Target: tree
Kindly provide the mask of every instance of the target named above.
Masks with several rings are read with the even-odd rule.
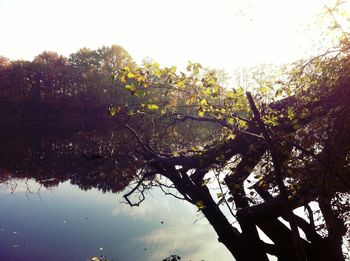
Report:
[[[89,94],[90,101],[94,100],[94,103],[108,103],[120,101],[120,96],[123,97],[123,91],[117,95],[115,95],[115,78],[120,70],[126,66],[133,67],[133,60],[126,50],[121,47],[113,44],[111,47],[104,46],[96,50],[92,50],[87,48],[82,48],[77,52],[70,55],[70,63],[76,70],[76,79],[81,80],[76,87],[80,93]]]
[[[316,57],[293,68],[289,75],[278,81],[270,82],[267,88],[261,88],[259,93],[247,93],[241,88],[226,90],[219,85],[217,74],[202,69],[201,64],[189,63],[186,73],[178,73],[175,67],[162,68],[155,62],[147,62],[140,67],[124,67],[119,79],[121,86],[139,99],[138,103],[126,107],[114,106],[110,113],[117,116],[119,111],[128,111],[130,116],[143,119],[124,125],[140,144],[144,165],[138,172],[138,181],[135,187],[123,197],[132,206],[138,206],[145,197],[143,192],[153,186],[160,186],[165,193],[187,201],[198,207],[217,233],[219,242],[223,243],[237,260],[268,260],[267,254],[275,255],[280,260],[345,260],[342,251],[343,238],[349,229],[346,224],[350,208],[349,196],[350,188],[349,162],[350,158],[350,141],[348,133],[350,129],[350,59],[349,46],[345,43],[340,49]],[[305,210],[305,215],[299,216],[293,211],[302,206]],[[211,192],[212,183],[221,188],[216,195]],[[273,243],[267,243],[259,230],[263,232]],[[229,217],[222,209],[222,204],[228,208]],[[131,200],[136,192],[136,201]],[[147,126],[139,130],[142,123]]]

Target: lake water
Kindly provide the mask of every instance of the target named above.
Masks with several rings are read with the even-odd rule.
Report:
[[[109,260],[132,261],[159,261],[173,254],[181,256],[181,260],[216,260],[224,261],[233,259],[228,250],[217,241],[217,237],[213,229],[196,208],[188,203],[164,194],[155,187],[146,193],[146,200],[138,207],[131,207],[123,202],[123,194],[131,190],[127,185],[135,179],[135,174],[143,164],[142,159],[137,159],[134,152],[137,142],[132,142],[130,135],[119,129],[115,131],[108,128],[83,132],[70,130],[66,125],[59,124],[49,128],[46,123],[36,127],[31,122],[23,126],[24,122],[6,123],[7,128],[0,128],[0,260],[13,261],[40,260],[47,261],[71,261],[89,260],[95,256],[107,256]]]
[[[217,260],[224,261],[233,259],[229,252],[218,241],[214,231],[202,216],[194,207],[187,203],[163,194],[155,189],[150,192],[140,207],[132,207],[122,202],[122,193],[104,193],[94,188],[85,191],[67,181],[60,183],[56,186],[48,188],[41,186],[32,179],[8,179],[0,185],[0,260],[14,261],[19,260],[89,260],[95,256],[105,256],[112,260],[130,261],[147,260],[151,261],[164,259],[172,254],[180,255],[182,260]]]

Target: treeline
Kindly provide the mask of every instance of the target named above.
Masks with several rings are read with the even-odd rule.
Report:
[[[102,47],[96,50],[83,48],[67,57],[51,52],[46,51],[38,55],[31,61],[20,60],[12,61],[0,56],[0,120],[3,124],[12,125],[13,121],[22,128],[35,127],[44,127],[50,129],[50,123],[53,128],[89,130],[103,125],[103,118],[107,116],[107,109],[110,104],[127,103],[132,97],[126,95],[125,90],[118,88],[117,75],[121,68],[134,66],[133,60],[126,50],[119,46],[113,45],[109,47]]]

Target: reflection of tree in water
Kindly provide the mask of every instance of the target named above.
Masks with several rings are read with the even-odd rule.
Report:
[[[104,192],[108,191],[117,192],[123,190],[129,183],[141,165],[141,158],[137,158],[137,154],[132,154],[133,141],[127,131],[121,128],[113,128],[107,131],[97,130],[88,132],[70,133],[68,136],[67,133],[54,133],[50,136],[39,135],[25,130],[17,130],[7,135],[5,140],[0,145],[0,166],[1,170],[0,177],[2,182],[12,178],[32,178],[47,187],[59,185],[59,183],[67,180],[85,190],[95,187]]]

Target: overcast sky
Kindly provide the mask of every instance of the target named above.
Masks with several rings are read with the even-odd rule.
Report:
[[[66,56],[82,47],[97,48],[103,45],[119,44],[125,48],[137,62],[146,57],[154,58],[163,65],[174,65],[183,66],[189,60],[214,68],[224,68],[229,72],[238,66],[250,66],[262,63],[281,63],[294,60],[306,54],[310,45],[311,36],[305,31],[306,25],[313,22],[322,5],[322,0],[164,0],[60,0],[0,0],[0,25],[1,29],[0,54],[11,59],[30,59],[45,50],[55,51]]]

